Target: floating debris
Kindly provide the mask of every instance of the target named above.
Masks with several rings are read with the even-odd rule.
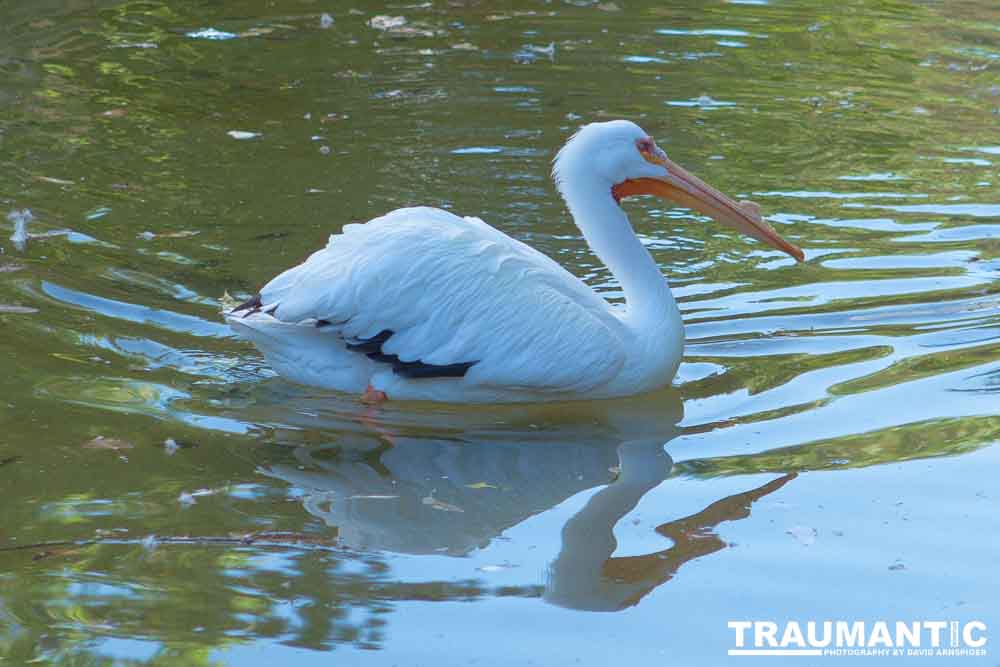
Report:
[[[178,440],[171,438],[167,438],[163,443],[163,447],[166,454],[171,455],[175,454],[178,450],[197,448],[198,444],[190,441]]]
[[[235,130],[231,130],[226,133],[231,137],[238,140],[247,140],[257,138],[263,135],[262,133],[247,131]]]
[[[456,506],[437,499],[430,495],[422,498],[422,503],[429,506],[433,509],[441,511],[456,512],[464,512],[464,510]]]
[[[82,445],[84,449],[119,451],[133,449],[134,445],[127,441],[114,438],[106,438],[103,436],[98,436]]]
[[[38,309],[30,307],[18,305],[0,303],[0,314],[33,314],[39,312]]]
[[[372,28],[383,31],[397,30],[407,24],[407,19],[402,16],[377,15],[368,21],[368,25]]]
[[[323,13],[320,18],[320,27],[323,29],[328,29],[334,25],[335,21],[331,15],[327,13]]]
[[[270,34],[274,32],[276,28],[270,27],[252,27],[238,34],[238,37],[257,37]]]
[[[28,225],[33,219],[33,215],[29,209],[15,210],[9,212],[7,218],[14,224],[14,231],[10,238],[15,247],[18,251],[24,251],[29,237],[27,229]]]
[[[239,34],[228,32],[220,31],[212,27],[185,33],[187,37],[195,39],[202,39],[214,41],[219,41],[239,38]]]
[[[331,146],[324,145],[320,146],[319,151],[322,155],[326,156],[331,154],[332,150],[330,147]]]
[[[40,181],[54,184],[67,186],[70,185],[76,185],[73,181],[57,178],[45,176],[36,176],[35,178]]]
[[[169,232],[157,234],[148,230],[137,234],[137,238],[147,241],[151,241],[157,238],[167,238],[174,239],[191,237],[199,234],[200,232],[196,230],[183,230],[175,232]]]
[[[425,25],[412,24],[403,16],[378,15],[371,18],[367,23],[371,28],[399,37],[435,37],[444,33],[438,30],[433,29]]]

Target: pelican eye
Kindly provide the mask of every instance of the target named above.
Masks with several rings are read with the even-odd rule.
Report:
[[[642,157],[648,162],[663,166],[666,158],[666,156],[651,137],[645,137],[640,139],[636,140],[636,146]]]

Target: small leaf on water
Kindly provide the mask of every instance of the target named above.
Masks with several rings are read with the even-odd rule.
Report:
[[[165,239],[175,239],[191,237],[199,234],[199,231],[191,230],[183,230],[175,232],[168,232],[158,234],[147,230],[137,234],[137,238],[146,241],[152,241],[158,238]]]
[[[239,34],[240,37],[254,37],[266,35],[274,32],[274,27],[252,27]]]
[[[106,438],[103,436],[97,436],[94,439],[83,444],[82,447],[86,449],[94,449],[118,451],[122,450],[126,450],[134,448],[133,444],[123,440],[112,438]]]
[[[35,177],[37,181],[38,180],[44,182],[60,185],[72,185],[76,184],[73,181],[57,178],[39,175]]]

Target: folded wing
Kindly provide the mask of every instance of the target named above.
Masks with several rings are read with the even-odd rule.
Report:
[[[284,322],[336,328],[346,344],[378,361],[394,364],[397,373],[419,378],[419,371],[407,375],[405,368],[418,369],[428,366],[462,369],[465,381],[482,386],[515,387],[543,391],[585,391],[611,380],[624,363],[625,354],[620,323],[602,298],[551,259],[474,218],[462,218],[434,208],[399,209],[363,225],[349,225],[304,263],[280,274],[262,289],[255,307]]]

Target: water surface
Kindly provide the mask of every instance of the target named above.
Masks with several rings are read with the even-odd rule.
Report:
[[[0,242],[0,483],[6,503],[0,524],[0,660],[73,664],[299,664],[658,665],[722,664],[734,641],[728,620],[982,620],[999,629],[997,466],[1000,462],[1000,195],[996,184],[1000,139],[1000,13],[995,2],[643,2],[410,3],[41,1],[0,4],[0,201],[2,212],[31,209],[28,245]],[[418,202],[476,215],[550,254],[613,300],[620,288],[584,245],[548,180],[551,156],[580,123],[620,117],[637,120],[679,162],[732,195],[759,201],[772,225],[807,252],[804,265],[683,210],[644,199],[627,204],[634,225],[680,298],[689,337],[685,359],[673,389],[626,401],[497,409],[393,405],[373,411],[348,398],[288,384],[269,371],[253,348],[232,336],[218,314],[222,294],[244,297],[281,269],[300,261],[343,225]],[[961,663],[997,664],[995,654]]]

